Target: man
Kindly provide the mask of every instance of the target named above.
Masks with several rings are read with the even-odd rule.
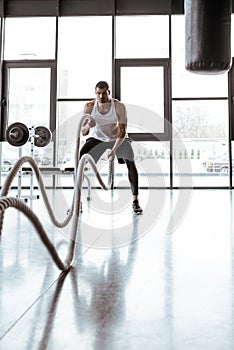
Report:
[[[110,91],[108,83],[104,81],[101,81],[96,84],[95,89],[96,99],[86,104],[84,108],[84,114],[89,114],[94,118],[94,122],[88,119],[84,123],[82,129],[82,134],[85,136],[89,134],[91,128],[93,128],[92,137],[88,138],[81,150],[80,157],[88,152],[94,159],[96,163],[106,149],[111,149],[107,157],[113,157],[117,156],[119,163],[126,163],[128,170],[128,176],[131,186],[133,197],[132,209],[135,214],[141,214],[143,211],[139,205],[138,196],[138,174],[134,160],[134,156],[130,140],[126,136],[127,119],[126,110],[124,104],[117,100],[110,98]]]

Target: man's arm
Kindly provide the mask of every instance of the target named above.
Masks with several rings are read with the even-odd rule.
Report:
[[[90,120],[88,117],[84,122],[82,126],[82,135],[85,136],[89,134],[90,129],[94,126],[95,126],[95,122]],[[95,101],[92,101],[87,103],[86,102],[83,113],[86,114],[91,114]]]
[[[115,106],[117,115],[119,119],[118,128],[118,133],[117,138],[111,151],[109,154],[109,157],[114,157],[117,149],[121,145],[124,140],[126,134],[127,124],[127,116],[126,109],[124,104],[118,101],[115,101]]]

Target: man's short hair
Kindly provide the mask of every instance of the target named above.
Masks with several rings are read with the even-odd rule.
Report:
[[[95,89],[96,90],[98,88],[102,89],[107,88],[105,89],[109,90],[109,86],[107,82],[105,81],[100,81],[96,84]]]

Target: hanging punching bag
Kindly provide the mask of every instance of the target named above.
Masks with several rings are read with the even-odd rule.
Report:
[[[209,74],[217,74],[225,72],[230,68],[231,60],[231,0],[185,0],[185,53],[185,65],[186,69],[194,73]]]

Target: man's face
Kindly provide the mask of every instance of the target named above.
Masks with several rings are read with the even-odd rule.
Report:
[[[96,88],[95,92],[99,103],[107,103],[109,100],[110,90],[109,90],[105,88],[101,89],[102,88]]]

